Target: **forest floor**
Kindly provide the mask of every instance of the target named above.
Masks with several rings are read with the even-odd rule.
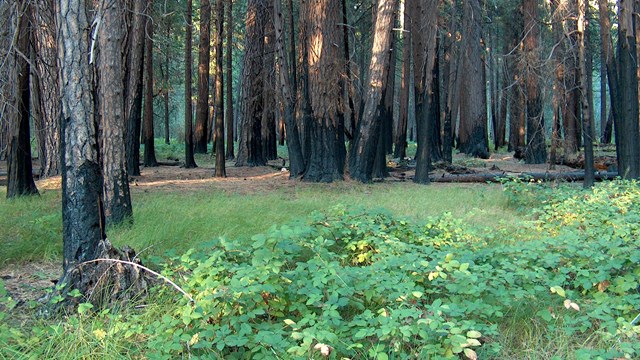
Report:
[[[193,169],[186,169],[173,163],[160,159],[162,166],[150,168],[141,167],[141,176],[130,177],[131,194],[146,192],[191,192],[207,189],[211,189],[238,194],[249,194],[264,193],[296,187],[305,186],[303,181],[289,179],[289,172],[282,167],[282,159],[272,161],[269,166],[257,167],[235,167],[232,161],[227,161],[226,178],[214,178],[212,163]],[[46,290],[61,276],[61,268],[59,262],[44,261],[10,265],[0,268],[0,279],[5,283],[5,287],[16,301],[23,303],[44,297]],[[563,165],[558,165],[551,171],[548,164],[531,165],[514,158],[512,153],[493,153],[489,159],[484,160],[460,154],[454,155],[454,165],[449,167],[440,166],[433,171],[432,176],[440,177],[451,174],[495,174],[516,175],[524,173],[547,173],[551,174],[575,171],[576,169]],[[416,169],[410,165],[394,163],[392,160],[389,164],[390,176],[384,181],[411,181]],[[57,190],[61,188],[61,178],[59,176],[35,181],[39,190]],[[0,186],[6,186],[6,162],[0,162]],[[34,160],[34,174],[39,170],[39,163]]]

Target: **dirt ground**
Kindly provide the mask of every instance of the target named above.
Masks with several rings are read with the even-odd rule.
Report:
[[[151,168],[141,168],[141,176],[129,178],[132,194],[154,191],[192,191],[202,189],[217,189],[223,191],[238,193],[258,193],[306,185],[303,181],[289,179],[289,173],[282,167],[282,160],[277,160],[264,167],[235,167],[233,162],[228,162],[226,168],[227,178],[213,178],[213,168],[205,166],[192,169],[185,169],[174,164]],[[61,264],[50,262],[39,262],[37,263],[15,264],[0,269],[0,276],[11,296],[20,303],[24,303],[41,298],[45,295],[45,292],[61,274]],[[455,155],[454,162],[456,171],[474,173],[496,173],[517,174],[525,172],[564,172],[576,170],[566,166],[558,165],[555,170],[548,170],[548,164],[528,165],[509,154],[493,154],[486,160],[471,158],[461,155]],[[410,181],[416,171],[410,166],[403,166],[390,162],[390,177],[385,181]],[[55,190],[61,187],[60,176],[36,181],[39,190]],[[0,186],[6,186],[6,162],[1,162],[0,167]],[[436,169],[433,175],[440,176],[447,173],[442,169]],[[34,174],[38,169],[38,163],[34,162]]]

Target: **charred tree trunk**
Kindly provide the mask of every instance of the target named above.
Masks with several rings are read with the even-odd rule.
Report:
[[[613,119],[619,116],[619,110],[620,105],[617,103],[619,98],[618,85],[618,80],[617,67],[612,44],[611,26],[609,17],[608,0],[598,0],[599,13],[600,31],[602,50],[602,61],[606,66],[606,74],[609,91],[610,101],[610,111],[607,119],[607,123],[605,128],[604,141],[610,143],[612,135]]]
[[[535,0],[523,0],[523,10],[525,17],[525,25],[526,35],[524,39],[524,52],[525,70],[523,74],[525,78],[525,88],[527,99],[527,122],[525,156],[525,162],[528,164],[541,164],[546,162],[546,147],[545,138],[544,117],[542,109],[542,101],[539,80],[541,76],[539,69],[540,65],[540,60],[538,55],[539,37],[540,32],[538,22],[538,2]]]
[[[577,6],[578,14],[577,25],[579,74],[582,109],[583,124],[582,129],[584,144],[584,151],[585,155],[584,166],[585,171],[584,186],[586,188],[592,187],[594,183],[594,158],[591,127],[591,113],[592,109],[588,96],[588,86],[589,82],[587,78],[592,76],[586,65],[585,56],[585,36],[586,30],[585,11],[585,0],[577,0]]]
[[[196,120],[194,138],[194,151],[197,153],[206,153],[207,149],[209,114],[209,95],[210,55],[211,9],[210,0],[201,0],[200,17],[199,57],[198,68],[198,97],[196,105]]]
[[[276,89],[275,80],[275,58],[273,14],[273,7],[267,6],[264,12],[265,17],[264,22],[265,30],[263,56],[263,90],[262,99],[263,103],[262,122],[262,140],[263,154],[267,160],[275,160],[277,156],[276,116],[275,110],[276,106],[275,89]]]
[[[481,22],[482,16],[479,0],[472,0],[463,3],[463,45],[461,51],[462,60],[465,71],[462,78],[462,90],[460,104],[460,116],[459,147],[460,151],[469,155],[485,159],[489,157],[487,127],[486,93],[483,48],[481,41],[483,32]]]
[[[406,32],[402,31],[402,57],[401,80],[399,100],[400,104],[399,113],[398,126],[396,131],[394,151],[394,158],[404,159],[406,157],[407,139],[408,110],[409,104],[409,89],[410,83],[409,79],[410,75],[411,47],[410,32]],[[406,11],[403,12],[405,28],[409,22],[410,19]]]
[[[13,115],[8,118],[10,129],[7,161],[8,165],[7,198],[11,198],[26,195],[39,194],[33,179],[31,156],[30,133],[29,115],[31,94],[29,84],[30,64],[28,60],[30,48],[31,27],[29,19],[31,6],[28,1],[20,0],[17,5],[17,35],[10,54],[10,63],[12,75],[8,82],[16,81],[13,85],[6,84],[13,88],[13,101],[9,106],[14,108],[9,112]]]
[[[216,23],[216,29],[217,33],[216,40],[216,68],[215,107],[214,142],[214,152],[216,157],[215,170],[215,177],[226,177],[224,135],[224,125],[223,108],[224,104],[223,93],[224,80],[223,55],[224,15],[224,4],[225,0],[217,0]],[[230,76],[227,81],[232,82]]]
[[[193,128],[193,114],[192,91],[192,33],[193,29],[192,18],[192,0],[187,0],[186,14],[185,57],[185,161],[184,168],[193,168],[197,167],[194,157]]]
[[[393,24],[393,16],[395,5],[394,1],[378,0],[377,13],[368,76],[368,89],[365,99],[363,115],[356,132],[351,150],[349,168],[351,178],[367,183],[371,181],[373,176],[374,160],[376,160],[378,148],[382,149],[384,156],[384,143],[380,143],[383,128],[384,116],[390,116],[385,112],[384,95],[384,81],[390,79],[386,75],[385,69],[389,68],[390,54],[390,48],[392,41],[391,29]]]
[[[284,116],[287,136],[286,137],[290,166],[290,176],[295,177],[300,176],[303,172],[305,167],[300,140],[299,133],[295,118],[295,96],[292,89],[295,88],[296,84],[291,84],[289,75],[292,71],[289,68],[285,54],[283,22],[283,17],[280,0],[274,0],[274,21],[276,53],[278,63],[280,67],[279,78],[279,86],[284,103]],[[290,41],[294,41],[293,37]]]
[[[124,37],[122,19],[122,3],[118,1],[105,2],[99,13],[102,14],[101,25],[98,35],[99,61],[98,74],[98,115],[101,119],[100,135],[102,172],[104,176],[103,190],[104,204],[104,215],[108,225],[119,224],[132,217],[132,208],[126,164],[124,136],[124,95],[123,88],[124,80],[123,75],[122,41]]]
[[[227,160],[232,160],[235,158],[234,151],[234,119],[233,96],[233,90],[232,71],[233,67],[232,56],[233,45],[232,43],[234,26],[232,12],[233,0],[228,0],[226,9],[227,27],[226,36],[227,40],[226,51],[226,97],[225,114],[226,138],[226,154],[225,156]]]
[[[235,166],[261,166],[266,165],[266,159],[262,147],[262,121],[264,81],[263,69],[264,39],[266,0],[250,0],[247,6],[246,23],[246,43],[242,84],[243,91],[241,104],[242,108],[240,139],[238,154]]]
[[[146,72],[145,79],[144,112],[144,167],[154,167],[158,166],[155,154],[154,137],[154,127],[153,88],[153,34],[154,30],[153,25],[153,20],[148,17],[146,25],[146,36],[145,47],[146,55],[145,68]],[[150,16],[151,1],[148,1],[149,14]]]
[[[144,26],[146,22],[146,4],[144,0],[133,0],[133,8],[126,12],[130,17],[130,24],[128,27],[128,34],[126,50],[125,91],[125,119],[126,123],[125,140],[127,172],[132,176],[140,176],[140,138],[142,115],[142,105],[145,33]]]

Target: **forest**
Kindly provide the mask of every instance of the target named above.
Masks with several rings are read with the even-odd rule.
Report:
[[[624,359],[640,358],[640,73],[640,2],[624,0],[107,0],[0,0],[0,211],[0,359],[147,359]]]

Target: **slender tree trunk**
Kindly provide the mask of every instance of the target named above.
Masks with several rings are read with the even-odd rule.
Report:
[[[140,140],[142,108],[144,56],[145,33],[144,26],[146,22],[146,2],[143,0],[132,0],[133,4],[133,9],[128,9],[128,15],[130,15],[130,24],[128,32],[126,51],[125,90],[125,119],[126,123],[125,138],[127,173],[131,176],[140,176]]]
[[[223,89],[224,85],[223,48],[224,24],[224,5],[226,0],[217,0],[216,21],[216,29],[217,33],[216,40],[216,77],[215,100],[215,120],[214,129],[215,133],[214,138],[214,152],[216,157],[215,170],[215,177],[226,177],[224,135],[224,119],[223,115],[224,109]],[[231,82],[230,76],[226,81]]]
[[[610,143],[612,133],[611,128],[613,128],[613,119],[619,117],[620,108],[619,101],[619,93],[617,67],[617,62],[614,58],[613,45],[609,15],[608,0],[599,0],[598,3],[599,10],[600,32],[602,48],[603,61],[606,65],[606,73],[610,99],[610,105],[611,109],[608,117],[604,138],[609,140]],[[609,129],[608,134],[606,130]]]
[[[163,76],[164,84],[163,98],[164,108],[164,132],[165,144],[168,145],[170,144],[170,123],[169,100],[170,78],[170,45],[168,41],[165,50],[165,68]],[[171,30],[170,24],[167,20],[166,38],[170,40]]]
[[[601,90],[600,99],[600,142],[604,144],[608,144],[612,141],[610,136],[607,138],[605,135],[608,121],[607,108],[607,76],[606,57],[607,59],[606,51],[604,47],[604,43],[601,43],[600,52],[600,92]],[[600,29],[601,35],[602,38],[603,31],[604,30]]]
[[[295,177],[300,176],[303,172],[305,168],[304,159],[300,142],[299,133],[295,118],[295,96],[292,89],[296,86],[290,83],[290,77],[287,75],[291,73],[285,55],[283,21],[283,17],[280,0],[274,0],[274,25],[276,37],[275,40],[277,61],[280,67],[279,78],[279,87],[281,91],[285,107],[284,114],[287,137],[286,137],[289,156],[290,168],[290,176]],[[292,37],[291,41],[295,41]]]
[[[82,0],[61,0],[57,15],[57,21],[60,30],[58,40],[61,87],[61,111],[63,139],[62,172],[62,209],[64,261],[63,266],[65,273],[77,264],[95,258],[98,243],[106,238],[104,226],[104,215],[102,198],[103,182],[98,153],[97,124],[95,116],[92,83],[91,66],[87,60],[89,56],[90,33],[82,29],[89,29],[91,21],[87,17],[87,4]]]
[[[273,6],[267,6],[264,12],[265,17],[264,22],[265,27],[263,57],[263,90],[262,99],[263,103],[262,122],[262,150],[266,160],[275,160],[277,157],[276,117],[275,111],[276,105],[275,91],[276,87],[275,70],[275,59],[274,55],[275,51],[274,41]]]
[[[349,168],[351,177],[365,183],[372,180],[374,164],[377,148],[385,145],[379,143],[383,123],[384,107],[383,100],[385,80],[390,80],[385,75],[385,69],[389,66],[390,48],[392,41],[393,14],[395,6],[394,1],[378,0],[371,60],[368,75],[368,89],[365,101],[363,116],[356,131],[351,151]]]
[[[342,0],[342,20],[343,44],[344,48],[346,81],[345,85],[346,89],[348,106],[349,108],[349,127],[348,132],[350,132],[352,138],[356,128],[356,119],[357,115],[354,102],[351,57],[349,39],[349,29],[347,25],[348,23],[346,0]],[[291,38],[293,39],[293,33]]]
[[[457,117],[459,106],[459,94],[460,80],[458,74],[458,66],[461,58],[457,55],[460,54],[459,43],[450,37],[445,37],[445,56],[444,54],[445,64],[444,84],[446,89],[443,128],[443,160],[448,163],[452,163],[453,143],[453,131]],[[457,9],[457,1],[452,1],[451,19],[448,32],[452,34],[456,34],[458,30]]]
[[[104,206],[104,213],[107,223],[111,225],[119,224],[132,217],[132,208],[126,164],[124,136],[124,108],[123,75],[122,41],[124,37],[123,30],[122,2],[115,0],[103,3],[103,8],[99,10],[101,24],[98,34],[99,60],[98,75],[98,115],[101,119],[100,135],[102,172],[104,176],[103,190]]]
[[[246,42],[242,83],[243,92],[241,104],[242,108],[240,140],[235,166],[261,166],[266,165],[266,159],[262,147],[262,121],[264,81],[263,68],[265,16],[266,0],[249,0],[247,7],[246,22]]]
[[[579,73],[579,85],[582,98],[582,116],[583,122],[582,131],[584,142],[584,151],[585,155],[584,168],[585,170],[584,187],[589,188],[593,186],[594,182],[594,159],[591,126],[591,112],[592,108],[588,99],[588,78],[592,75],[586,66],[585,55],[585,34],[586,30],[585,11],[585,0],[577,0],[577,25]]]
[[[211,9],[210,0],[201,0],[200,17],[199,59],[198,68],[198,97],[196,105],[196,121],[194,139],[194,151],[197,153],[206,153],[207,149],[209,114],[209,95],[210,55]]]
[[[147,20],[146,29],[145,48],[146,54],[145,71],[146,69],[145,82],[144,119],[144,167],[154,167],[158,166],[155,154],[155,147],[154,142],[155,138],[154,131],[154,127],[153,90],[153,35],[154,31],[153,20],[149,17]],[[151,12],[151,1],[148,2],[149,16]]]
[[[535,0],[523,0],[523,11],[525,15],[525,25],[526,35],[524,39],[524,55],[526,60],[524,76],[525,78],[525,88],[527,96],[527,121],[525,157],[526,164],[541,164],[546,162],[547,155],[545,138],[544,117],[542,109],[542,103],[541,92],[539,82],[541,75],[539,70],[540,66],[540,60],[538,56],[539,37],[540,32],[538,22],[538,2]]]
[[[17,37],[10,55],[13,75],[9,81],[17,81],[13,86],[14,92],[14,101],[10,106],[14,107],[9,118],[10,124],[10,132],[7,161],[8,165],[7,190],[6,197],[11,198],[26,195],[39,194],[33,179],[31,156],[29,115],[31,94],[29,84],[30,64],[27,60],[29,56],[31,29],[29,18],[30,14],[30,5],[28,1],[22,0],[17,3]]]
[[[227,160],[232,160],[235,158],[234,151],[234,118],[233,95],[233,84],[232,73],[233,67],[232,54],[233,46],[232,42],[233,38],[233,32],[234,26],[232,12],[233,4],[233,0],[228,0],[226,9],[227,27],[226,34],[227,38],[226,51],[226,97],[225,114],[226,136],[226,154],[225,156]]]
[[[193,29],[192,18],[192,0],[187,0],[186,14],[185,57],[185,161],[184,168],[193,168],[197,167],[194,157],[193,128],[193,114],[192,91],[192,33]]]
[[[411,46],[410,31],[403,31],[402,34],[402,57],[401,80],[399,100],[400,105],[399,112],[398,127],[396,131],[394,153],[394,157],[402,160],[406,157],[407,139],[408,110],[409,104],[409,85],[411,53]],[[406,10],[403,13],[405,30],[410,19]]]

